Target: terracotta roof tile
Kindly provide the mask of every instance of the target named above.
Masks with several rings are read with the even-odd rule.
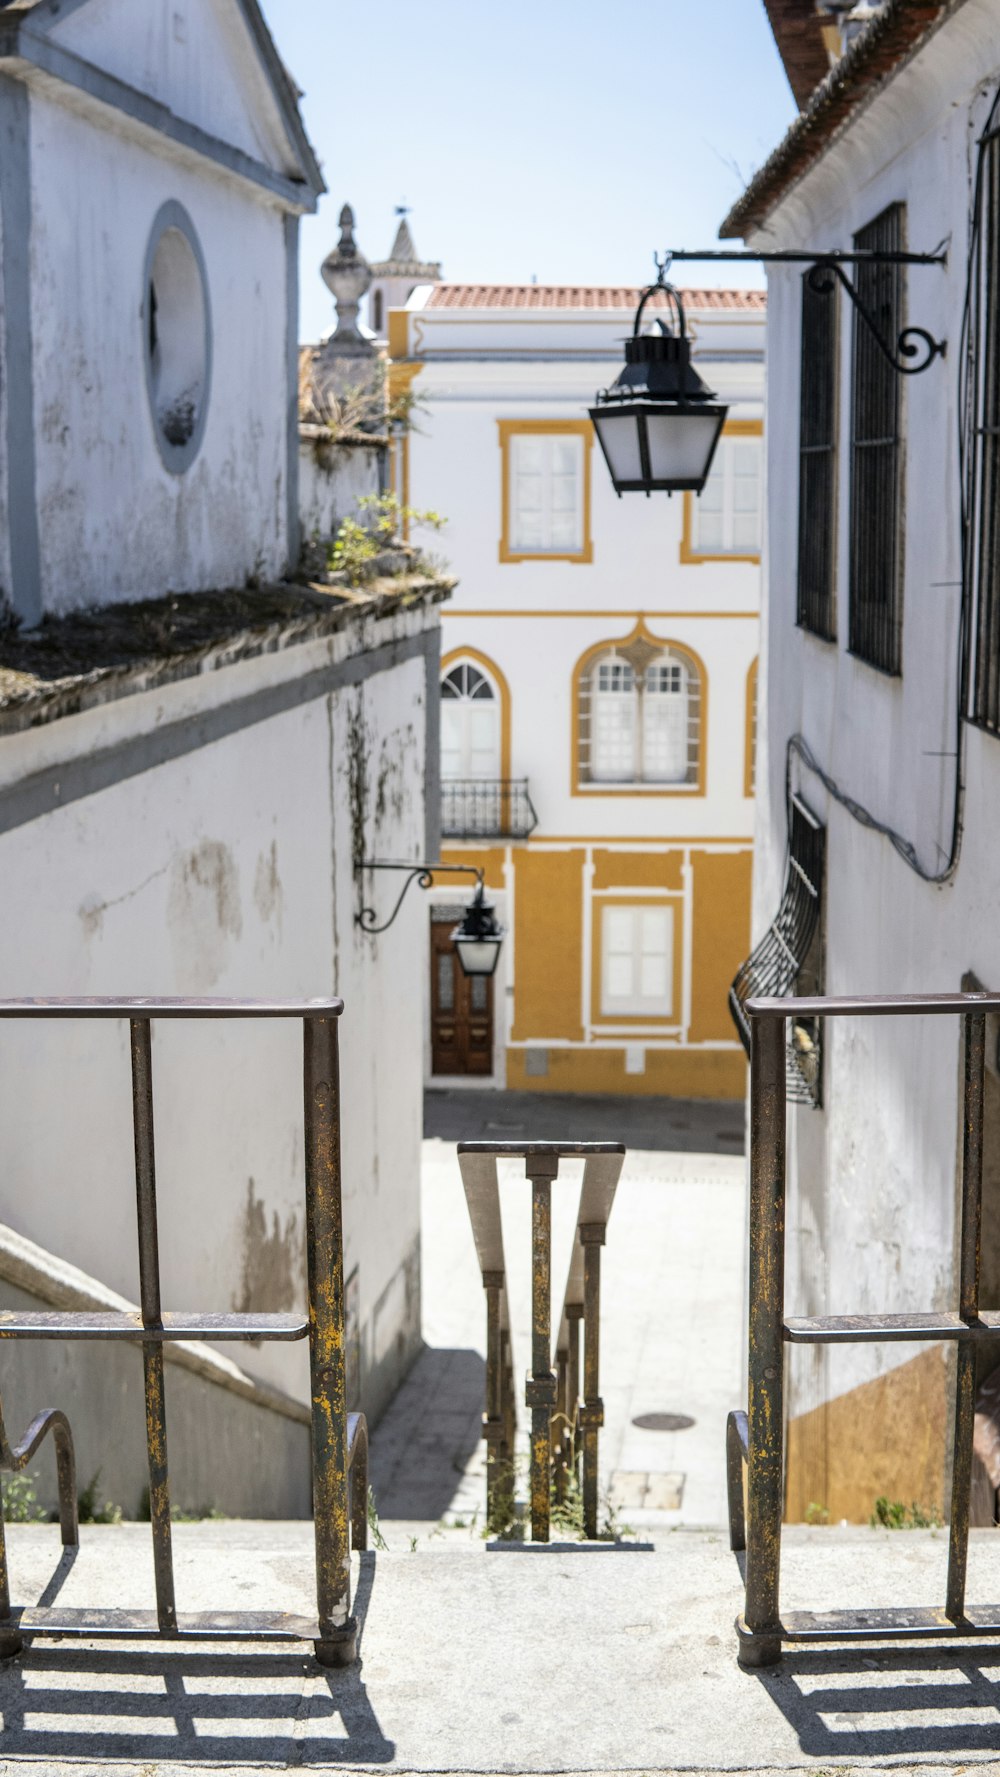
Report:
[[[791,185],[820,157],[830,140],[880,84],[890,78],[898,65],[947,12],[962,4],[962,0],[888,0],[815,91],[809,103],[720,226],[722,238],[744,237],[759,226]]]
[[[442,283],[433,288],[427,300],[426,309],[552,310],[557,309],[635,311],[643,290],[637,286],[498,285]],[[685,306],[692,309],[762,311],[766,308],[766,293],[760,290],[684,289],[680,292]]]
[[[830,61],[822,35],[822,22],[814,0],[764,0],[765,8],[796,103],[803,109],[815,89],[829,73]]]

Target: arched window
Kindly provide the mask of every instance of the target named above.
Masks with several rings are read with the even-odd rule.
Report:
[[[501,775],[501,709],[497,689],[482,669],[468,661],[461,661],[450,668],[441,681],[441,770],[443,779],[498,779]]]
[[[701,723],[701,676],[695,658],[673,645],[659,647],[641,638],[602,650],[586,664],[579,678],[579,780],[584,784],[697,786],[699,782]]]

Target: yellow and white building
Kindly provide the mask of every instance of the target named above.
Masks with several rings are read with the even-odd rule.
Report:
[[[759,292],[685,292],[696,365],[730,413],[704,495],[616,499],[586,412],[597,390],[615,379],[640,292],[630,288],[434,285],[421,285],[387,320],[392,381],[420,396],[417,424],[397,441],[394,485],[406,503],[447,514],[447,551],[459,590],[444,610],[441,708],[442,858],[482,864],[507,937],[494,984],[465,982],[446,937],[469,887],[441,877],[431,899],[428,1078],[535,1089],[736,1098],[744,1091],[745,1063],[727,1009],[727,987],[749,947],[760,553],[765,297]]]

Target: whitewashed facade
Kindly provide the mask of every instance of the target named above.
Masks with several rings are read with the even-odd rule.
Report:
[[[2,9],[0,24],[0,589],[28,625],[48,612],[280,576],[297,556],[297,271],[299,215],[316,207],[323,180],[302,128],[292,87],[254,0],[37,0]]]
[[[821,987],[830,994],[903,994],[958,990],[969,976],[994,989],[1000,981],[996,807],[1000,796],[1000,738],[975,710],[975,681],[962,683],[959,642],[963,620],[973,636],[986,583],[964,560],[990,559],[989,511],[974,503],[963,531],[959,439],[969,448],[983,408],[963,409],[958,380],[971,363],[981,383],[995,350],[996,306],[989,311],[979,269],[980,320],[963,342],[979,144],[1000,84],[996,7],[984,0],[921,9],[919,20],[888,0],[767,164],[723,228],[758,249],[850,250],[860,231],[895,206],[907,250],[947,249],[947,265],[907,268],[898,325],[920,326],[948,348],[922,374],[898,377],[898,486],[890,527],[898,549],[898,583],[889,591],[900,646],[888,670],[867,657],[851,545],[871,553],[878,530],[851,521],[858,490],[859,334],[843,291],[830,298],[839,312],[835,365],[829,637],[804,617],[799,553],[803,268],[768,267],[768,505],[762,621],[761,732],[754,881],[754,937],[764,934],[781,900],[787,854],[786,771],[790,738],[799,734],[838,791],[911,849],[908,862],[886,834],[866,827],[799,757],[791,758],[791,785],[825,826]],[[821,1106],[789,1108],[788,1313],[810,1315],[953,1310],[957,1304],[962,1049],[958,1020],[826,1021]],[[862,1344],[793,1350],[789,1394],[789,1516],[826,1508],[833,1517],[867,1518],[877,1494],[940,1511],[947,1503],[948,1347]],[[1000,1104],[996,1029],[988,1037],[983,1307],[1000,1307],[998,1163]],[[983,253],[996,252],[996,212],[983,218]]]

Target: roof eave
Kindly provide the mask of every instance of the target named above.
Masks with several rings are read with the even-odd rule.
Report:
[[[965,0],[887,0],[883,8],[816,89],[805,108],[725,218],[719,229],[720,239],[745,238],[761,226],[791,185],[820,157],[835,135],[850,122],[858,107],[895,76],[902,61],[914,52],[946,13],[957,9]]]

